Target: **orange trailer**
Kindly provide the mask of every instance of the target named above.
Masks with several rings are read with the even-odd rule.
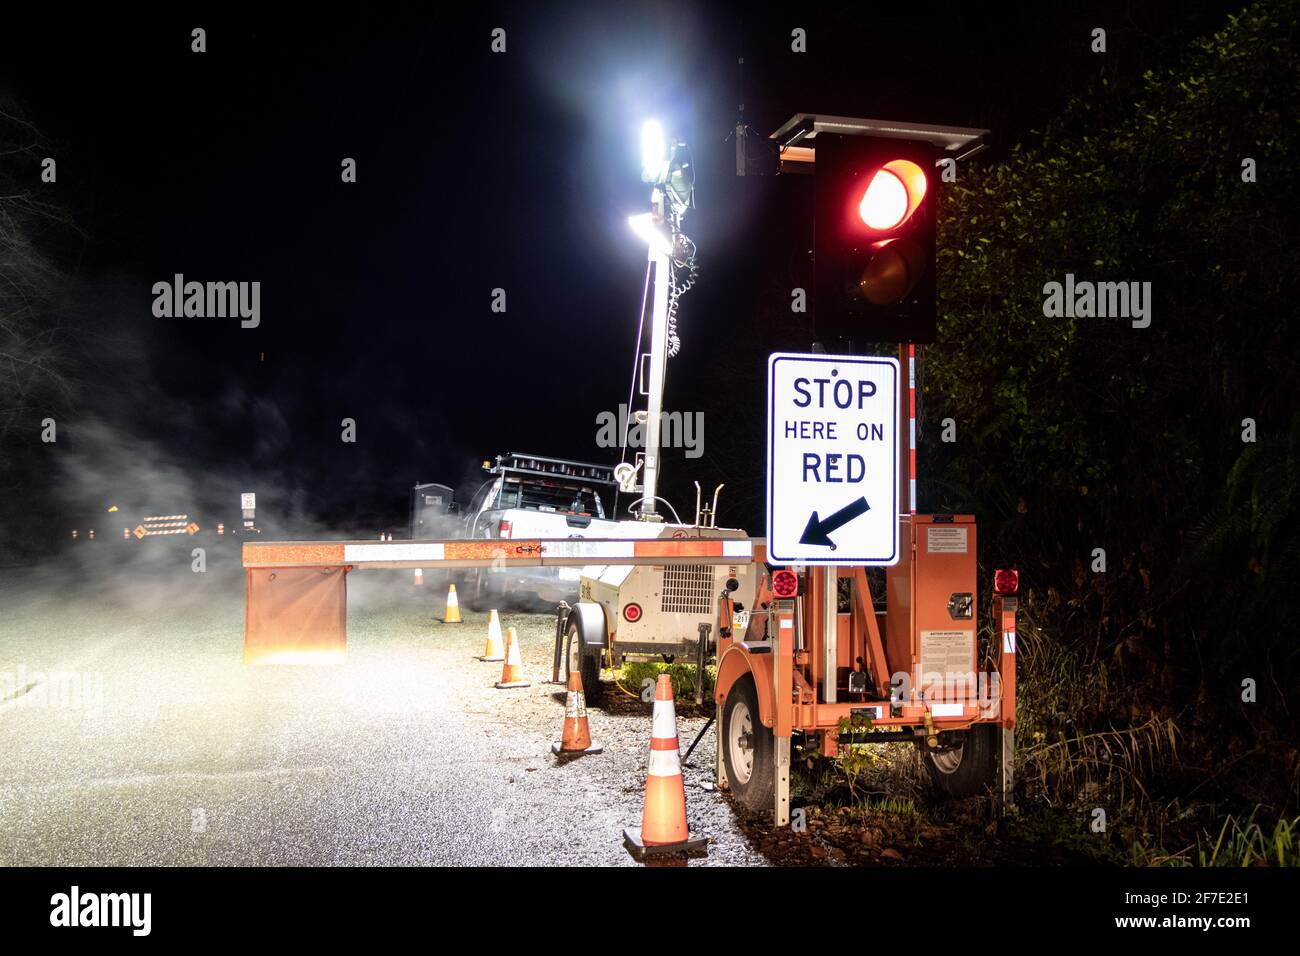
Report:
[[[1013,781],[1017,572],[996,571],[990,600],[993,626],[980,633],[976,522],[971,515],[921,515],[910,512],[914,463],[900,428],[898,540],[903,548],[897,563],[881,571],[849,566],[775,568],[764,562],[746,627],[734,628],[730,595],[719,597],[716,699],[718,736],[717,782],[751,810],[773,809],[776,826],[789,821],[789,771],[793,741],[831,758],[862,744],[904,741],[918,745],[938,792],[956,797],[991,791],[1009,804]],[[908,420],[911,398],[900,390],[900,421]],[[900,362],[905,369],[910,355],[903,345]],[[765,561],[766,553],[756,548],[755,562]]]
[[[830,757],[862,744],[908,740],[920,748],[939,792],[956,797],[989,791],[1010,802],[1015,714],[1015,595],[992,594],[993,637],[980,655],[973,518],[961,515],[905,515],[901,540],[911,544],[902,562],[886,570],[884,611],[873,594],[867,570],[860,567],[765,568],[753,610],[743,633],[730,627],[730,597],[720,600],[717,677],[718,783],[751,810],[773,809],[777,826],[789,821],[789,774],[792,740]],[[1013,577],[1001,572],[994,577],[1004,591]],[[965,553],[954,550],[963,536],[968,544]]]

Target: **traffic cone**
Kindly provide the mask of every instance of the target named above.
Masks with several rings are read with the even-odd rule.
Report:
[[[569,674],[565,716],[561,741],[552,744],[552,752],[557,755],[593,754],[602,752],[603,747],[592,742],[585,705],[585,698],[580,671],[574,670]]]
[[[481,661],[492,662],[503,661],[505,657],[503,637],[497,609],[491,609],[489,617],[487,638],[484,652],[477,659]]]
[[[424,586],[424,581],[423,572],[421,568],[416,568],[414,571],[414,586]]]
[[[442,623],[447,624],[457,624],[462,623],[455,585],[450,584],[446,604],[444,619]]]
[[[517,636],[515,627],[508,627],[506,631],[505,643],[506,647],[504,664],[501,679],[494,685],[499,689],[526,687],[530,686],[530,682],[524,679]]]
[[[707,851],[708,838],[691,834],[688,827],[684,783],[681,767],[671,680],[667,674],[661,674],[656,683],[650,756],[646,781],[642,827],[624,829],[624,844],[634,858],[639,860],[646,856],[672,854],[700,854]]]

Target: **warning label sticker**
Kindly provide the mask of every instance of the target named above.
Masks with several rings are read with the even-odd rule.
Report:
[[[920,669],[923,679],[930,675],[968,675],[973,671],[975,654],[975,630],[923,630],[920,634]]]
[[[966,554],[968,549],[968,529],[964,527],[932,527],[927,528],[927,553],[955,553]]]

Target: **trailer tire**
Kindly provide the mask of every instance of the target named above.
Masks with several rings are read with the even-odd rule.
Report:
[[[576,663],[579,668],[585,703],[595,706],[602,704],[604,697],[604,687],[600,679],[601,671],[599,650],[586,645],[580,632],[578,618],[570,617],[566,629],[566,682]]]
[[[775,781],[775,750],[773,732],[761,723],[756,686],[752,675],[746,674],[735,682],[728,692],[723,711],[722,725],[719,729],[718,745],[722,750],[727,779],[731,793],[745,808],[753,812],[762,812],[773,808]]]
[[[456,585],[459,599],[468,609],[475,611],[483,611],[485,603],[481,574],[479,570],[472,570],[464,573],[459,582],[453,581]]]
[[[964,732],[961,746],[947,751],[925,752],[924,761],[936,791],[945,798],[959,799],[983,794],[995,787],[998,749],[997,727],[992,724],[978,724]]]
[[[473,611],[486,612],[494,608],[501,611],[506,603],[507,591],[499,576],[493,574],[487,569],[478,569],[471,572],[466,584],[464,602]],[[458,587],[458,594],[462,590]]]

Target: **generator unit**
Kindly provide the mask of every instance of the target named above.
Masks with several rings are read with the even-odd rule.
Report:
[[[581,569],[578,602],[568,613],[562,639],[569,670],[581,669],[588,698],[598,699],[602,688],[599,676],[601,666],[619,666],[627,660],[684,660],[700,667],[717,652],[719,633],[718,615],[724,603],[733,611],[732,627],[745,629],[756,588],[758,568],[747,558],[731,566],[688,563],[593,565]],[[618,537],[684,541],[717,540],[723,555],[729,540],[749,546],[750,538],[744,530],[634,521],[619,522]],[[697,680],[697,694],[703,684]]]

